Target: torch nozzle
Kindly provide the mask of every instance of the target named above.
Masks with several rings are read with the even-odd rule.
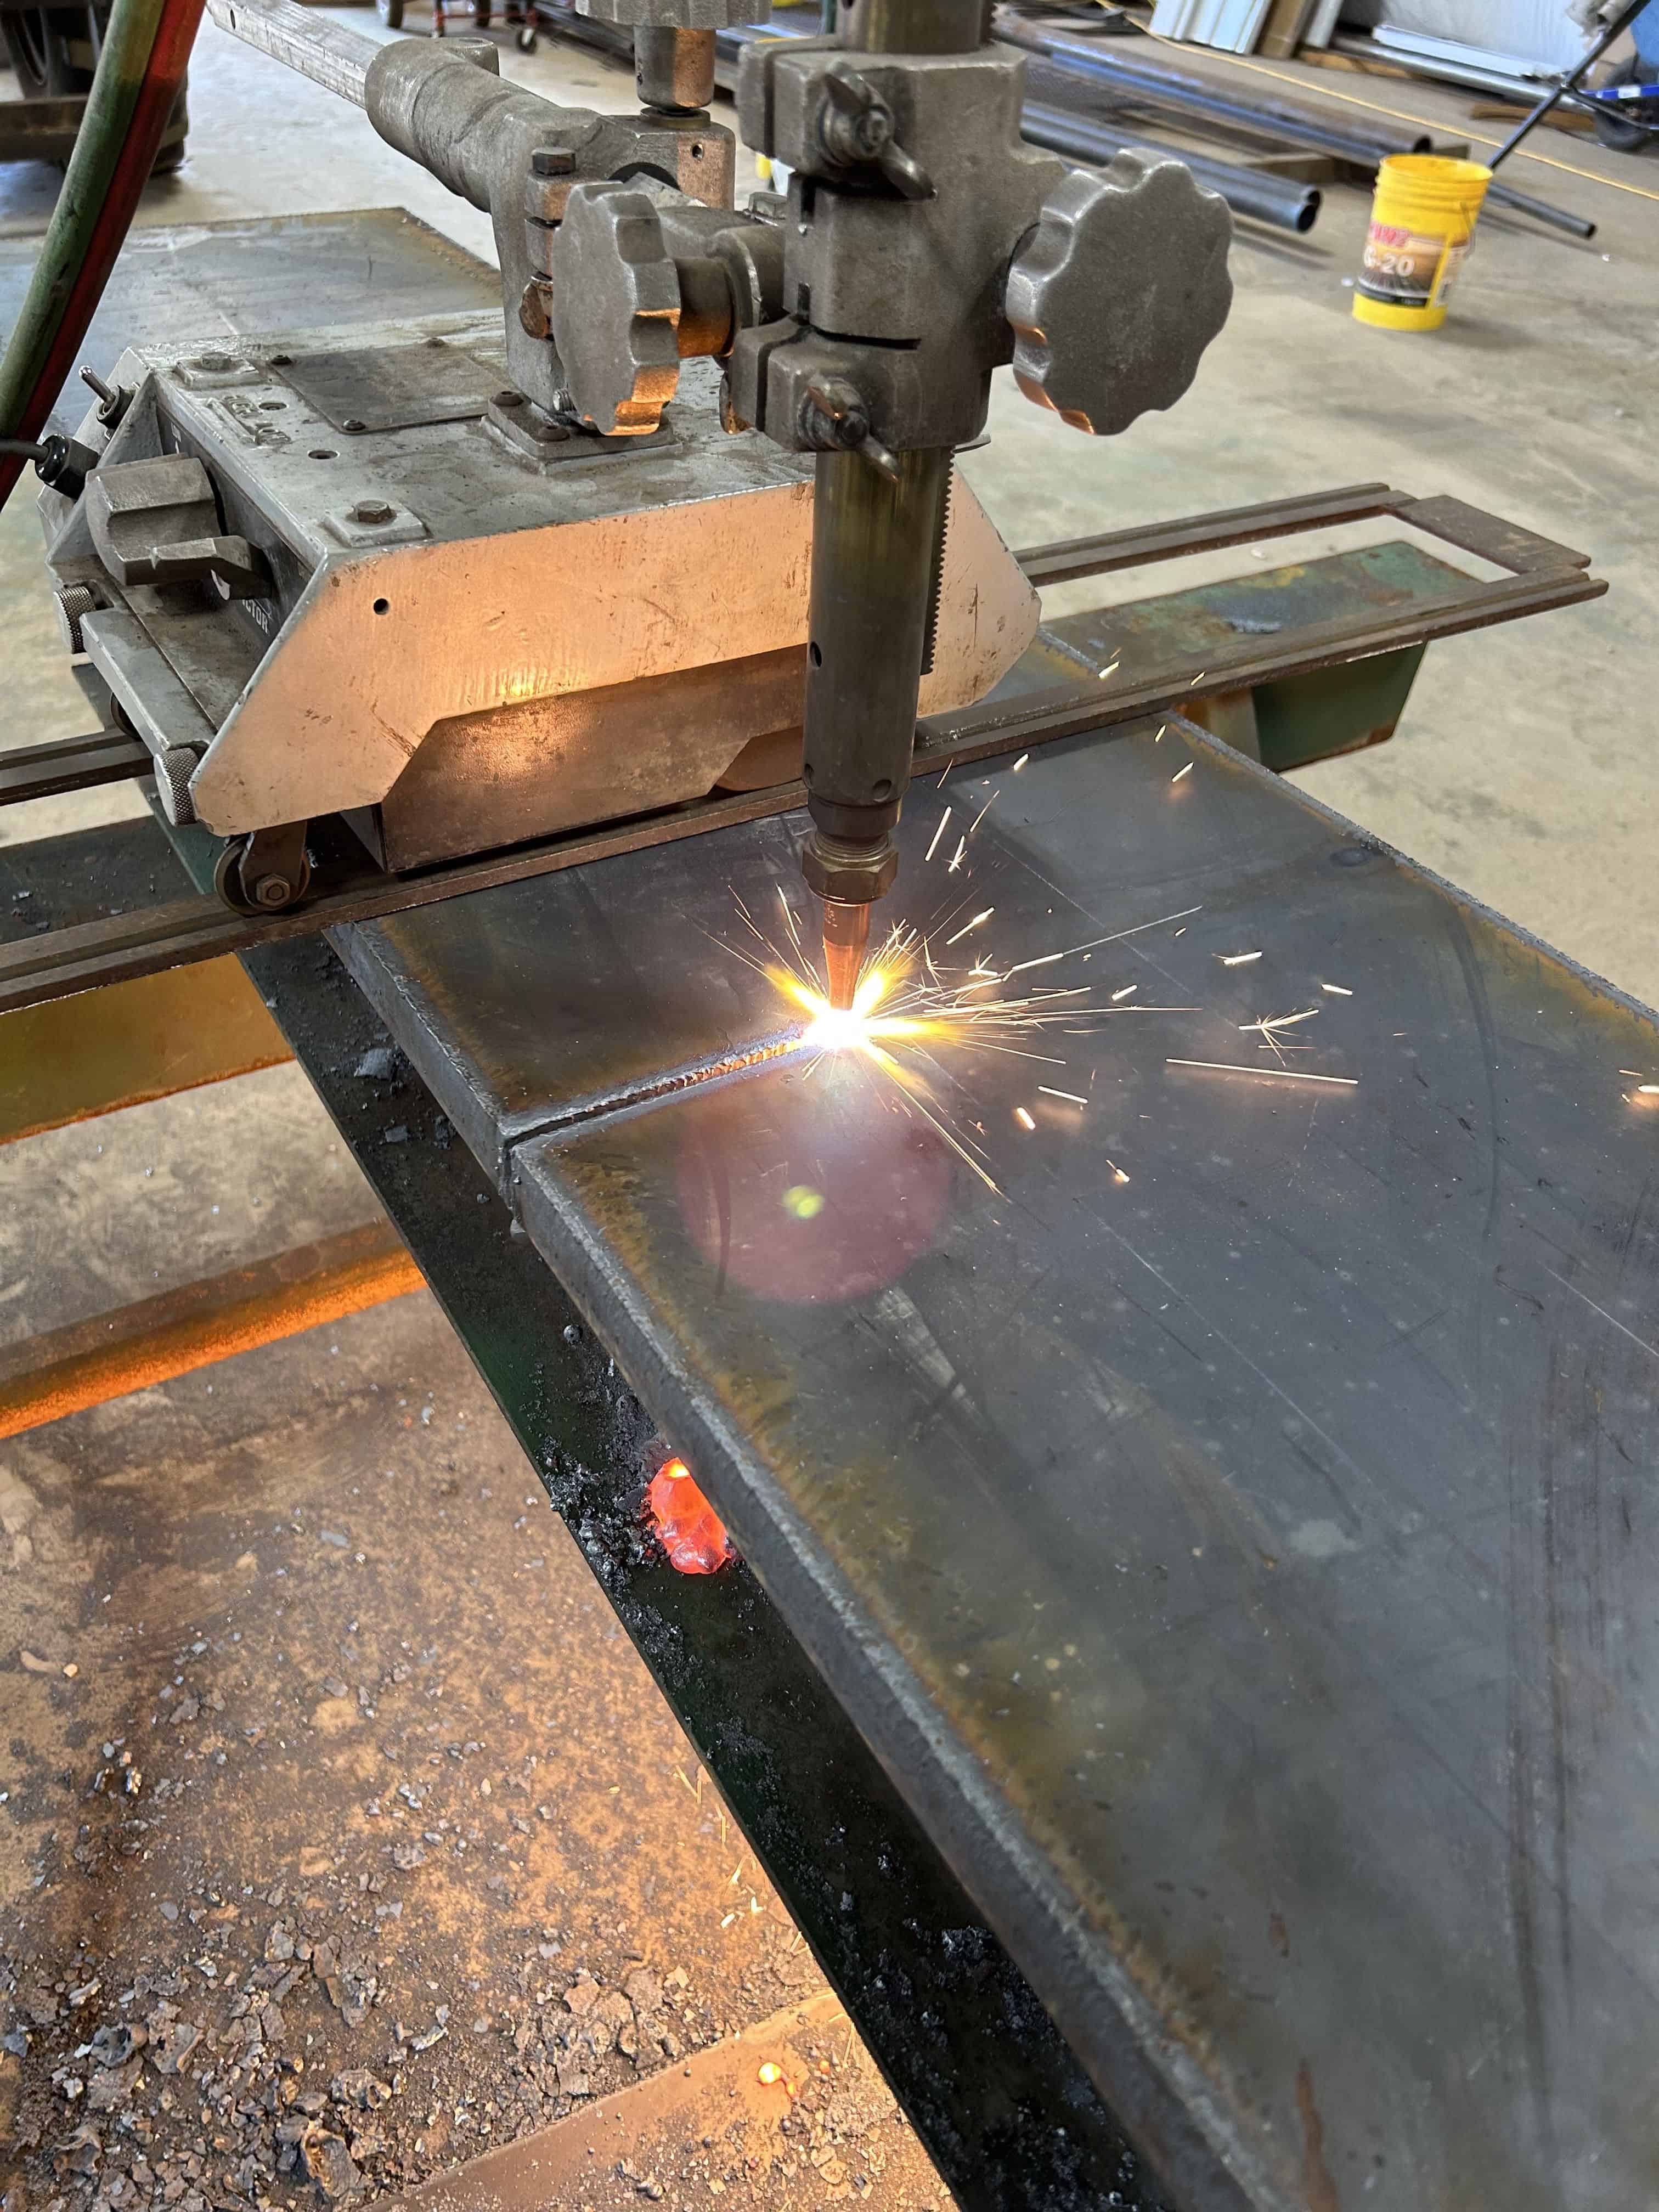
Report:
[[[871,911],[869,903],[824,899],[823,938],[828,995],[831,1008],[848,1012],[854,1005],[856,987],[867,948]]]

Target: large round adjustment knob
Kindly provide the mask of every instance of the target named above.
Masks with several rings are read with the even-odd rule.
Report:
[[[640,434],[654,430],[677,386],[679,365],[678,332],[682,301],[675,264],[665,245],[656,205],[649,191],[634,185],[604,182],[573,187],[552,250],[552,331],[575,408],[583,419],[605,434]]]
[[[1145,410],[1169,408],[1193,382],[1201,353],[1225,321],[1233,294],[1226,264],[1231,228],[1230,212],[1219,196],[1200,188],[1184,164],[1125,151],[1101,173],[1071,170],[1045,198],[1038,222],[1017,252],[1006,281],[1004,309],[1016,335],[1013,369],[1022,392],[1077,428],[1101,435],[1119,433]]]

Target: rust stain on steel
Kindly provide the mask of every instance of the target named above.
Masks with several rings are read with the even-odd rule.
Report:
[[[1323,2153],[1323,2124],[1316,2103],[1310,2066],[1304,2059],[1298,2067],[1297,2080],[1297,2102],[1304,2132],[1304,2185],[1309,2212],[1341,2212],[1336,2186]]]

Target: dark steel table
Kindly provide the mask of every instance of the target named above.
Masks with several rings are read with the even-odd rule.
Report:
[[[716,941],[795,894],[794,822],[767,821],[339,933],[341,955],[727,1518],[749,1563],[1128,2126],[1200,2203],[1334,2208],[1633,2208],[1659,2194],[1659,2123],[1647,2087],[1659,2035],[1659,1769],[1648,1717],[1659,1655],[1653,1486],[1659,1426],[1659,1093],[1656,1018],[1247,762],[1179,726],[1047,746],[1024,763],[915,787],[905,815],[902,896],[918,922],[995,908],[976,936],[1000,969],[1091,943],[1011,986],[1088,987],[1094,1012],[1034,1042],[1066,1065],[939,1051],[934,1095],[981,1146],[994,1188],[863,1066],[786,1059],[648,1098],[653,1085],[778,1031],[773,988]],[[945,804],[963,827],[989,802],[962,868],[945,875],[954,830],[924,860]],[[1243,1024],[1316,1008],[1271,1037]]]

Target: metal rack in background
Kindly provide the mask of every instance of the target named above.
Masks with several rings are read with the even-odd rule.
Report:
[[[1421,126],[1360,118],[1310,98],[1242,88],[1200,69],[1180,66],[1119,15],[1022,7],[1004,3],[993,10],[994,35],[1027,52],[1034,64],[1022,127],[1026,140],[1085,165],[1103,166],[1126,149],[1182,161],[1239,216],[1304,236],[1319,217],[1322,184],[1340,180],[1368,185],[1382,160],[1395,154],[1468,155],[1468,141]],[[717,36],[717,82],[728,93],[733,90],[743,48],[755,40],[817,35],[819,21],[816,7],[777,8],[769,24],[723,29]],[[629,64],[631,57],[630,32],[580,14],[562,0],[526,0],[539,23],[555,34]],[[1493,201],[1581,239],[1595,235],[1595,223],[1495,181],[1487,196]],[[1159,123],[1194,135],[1219,134],[1216,149],[1204,152],[1156,136]]]

